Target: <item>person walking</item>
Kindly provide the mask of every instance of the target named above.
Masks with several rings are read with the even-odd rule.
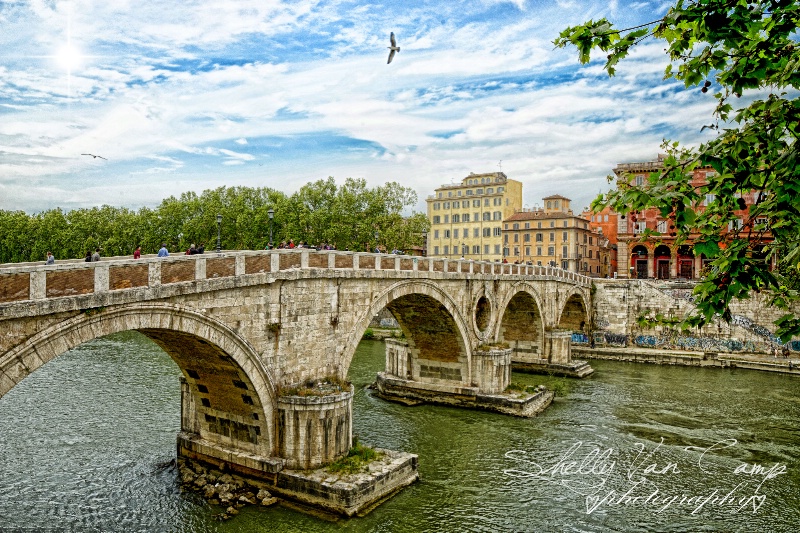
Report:
[[[91,250],[88,250],[85,257],[84,261],[87,262],[92,262],[92,254]]]
[[[91,257],[91,261],[94,262],[96,262],[100,261],[100,248],[96,248],[95,252],[94,253]]]
[[[166,247],[166,243],[162,243],[161,247],[158,252],[157,256],[160,257],[168,257],[169,253]]]
[[[137,246],[135,250],[133,255],[134,259],[140,259],[141,255],[141,246]]]
[[[47,252],[46,265],[51,265],[55,263],[55,260],[53,255],[52,252],[49,251]]]

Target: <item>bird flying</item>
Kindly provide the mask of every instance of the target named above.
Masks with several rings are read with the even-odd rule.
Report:
[[[104,159],[102,160],[107,160],[106,158],[101,156],[88,153],[84,153],[80,155],[89,156],[90,156],[96,159],[97,158]]]
[[[393,31],[390,34],[390,42],[391,46],[387,48],[391,49],[390,50],[388,58],[387,64],[391,63],[395,53],[400,51],[400,47],[397,46],[395,37]]]

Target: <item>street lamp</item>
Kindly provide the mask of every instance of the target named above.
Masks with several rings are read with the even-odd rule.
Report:
[[[221,227],[222,216],[221,214],[217,214],[216,216],[218,233],[217,237],[216,250],[217,253],[220,253],[221,249],[220,229]]]
[[[423,243],[423,248],[422,253],[423,257],[427,256],[427,236],[428,234],[427,230],[423,229],[422,231]]]
[[[375,231],[374,236],[376,244],[376,248],[375,251],[376,253],[380,253],[379,244],[378,242],[379,238],[379,232],[377,231]]]
[[[273,225],[274,211],[271,207],[267,212],[269,219],[269,230],[270,232],[269,245],[271,249],[273,246]]]

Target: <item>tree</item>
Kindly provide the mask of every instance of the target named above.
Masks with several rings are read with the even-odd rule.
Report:
[[[800,4],[790,0],[678,0],[663,18],[637,27],[617,30],[605,19],[565,29],[554,42],[558,46],[576,45],[581,63],[588,63],[593,48],[607,53],[604,69],[613,77],[617,63],[647,37],[666,41],[670,62],[665,68],[665,77],[682,81],[686,88],[695,87],[717,99],[712,123],[704,127],[713,129],[718,136],[696,148],[682,147],[676,142],[664,142],[669,154],[661,171],[651,174],[645,186],[622,187],[600,196],[591,204],[596,211],[608,205],[622,214],[657,207],[663,216],[675,219],[678,245],[692,235],[696,252],[714,260],[708,275],[694,290],[697,312],[679,323],[683,327],[704,325],[719,315],[729,321],[731,299],[747,298],[752,291],[769,291],[772,305],[790,311],[777,321],[777,334],[785,341],[800,333],[797,278],[784,273],[800,270],[800,188],[797,139],[800,134],[800,44],[797,39],[800,16]],[[759,202],[750,207],[742,228],[731,232],[725,231],[744,202],[737,195],[759,190]],[[717,172],[704,185],[694,186],[689,182],[692,169],[709,165]],[[768,259],[780,261],[780,268],[773,272],[754,249],[770,234],[773,240],[764,247]],[[700,204],[710,194],[715,199],[704,209]]]

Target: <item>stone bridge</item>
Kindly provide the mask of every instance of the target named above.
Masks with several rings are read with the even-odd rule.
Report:
[[[229,252],[164,258],[120,259],[50,265],[0,265],[0,397],[46,362],[87,341],[121,331],[135,330],[155,341],[182,370],[182,425],[178,449],[259,472],[315,468],[345,454],[352,444],[351,390],[325,396],[303,396],[296,392],[311,381],[345,379],[355,350],[372,317],[387,307],[402,328],[409,357],[402,376],[419,383],[470,387],[480,383],[475,355],[480,346],[508,342],[514,360],[564,364],[570,362],[569,332],[581,329],[591,314],[590,278],[550,267],[306,249],[296,250]]]

